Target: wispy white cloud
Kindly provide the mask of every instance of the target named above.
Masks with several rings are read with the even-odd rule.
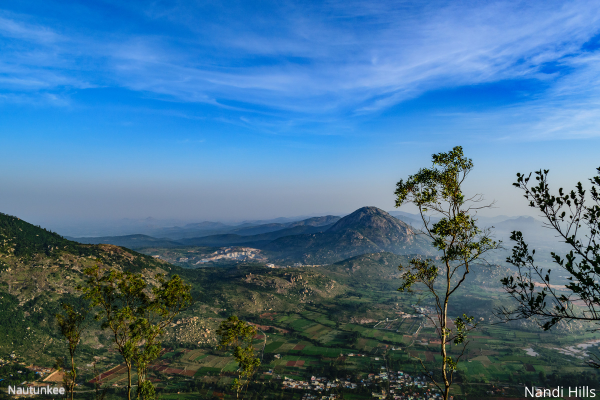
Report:
[[[27,99],[35,99],[34,103],[66,104],[62,95],[51,94],[47,92],[60,88],[73,89],[89,88],[95,86],[85,76],[85,63],[75,42],[67,36],[58,33],[50,27],[35,23],[25,16],[7,13],[0,10],[0,43],[3,49],[0,55],[0,90],[8,92],[4,99],[10,98],[12,93],[14,98]],[[35,91],[39,91],[39,95],[35,95]],[[61,101],[55,100],[61,97]]]
[[[9,47],[0,58],[0,88],[16,92],[69,87],[116,86],[184,102],[201,102],[240,111],[258,109],[275,113],[291,113],[295,116],[312,115],[322,119],[328,116],[373,113],[432,90],[516,79],[536,79],[547,84],[548,89],[531,103],[503,108],[499,113],[520,112],[522,106],[538,112],[539,122],[536,129],[543,136],[576,129],[591,134],[596,123],[594,115],[600,97],[598,55],[582,51],[581,46],[596,34],[600,25],[600,5],[586,1],[556,2],[414,2],[397,2],[331,1],[321,5],[273,5],[267,9],[242,8],[235,6],[216,5],[208,12],[205,6],[177,3],[167,6],[155,3],[143,9],[128,8],[142,17],[171,27],[158,32],[89,32],[82,28],[56,30],[28,17],[5,13],[0,15],[0,36]],[[565,110],[571,107],[579,111],[559,125],[556,119],[561,112],[548,112],[555,124],[553,131],[542,126],[551,124],[551,119],[543,119],[544,110]],[[556,63],[570,69],[568,73],[544,73],[546,63]]]
[[[559,7],[528,8],[508,3],[477,7],[449,7],[421,10],[416,14],[406,16],[402,10],[369,9],[371,21],[362,25],[337,24],[330,16],[293,14],[286,21],[290,26],[280,35],[271,32],[259,34],[251,30],[226,32],[220,41],[217,37],[212,44],[223,46],[217,60],[224,64],[212,68],[194,64],[192,60],[179,59],[171,64],[170,57],[152,56],[164,61],[159,63],[136,59],[123,60],[123,71],[135,71],[138,78],[122,74],[137,89],[145,88],[190,100],[225,98],[239,100],[299,111],[322,112],[355,107],[360,103],[362,111],[375,111],[436,88],[476,84],[500,80],[539,76],[538,69],[543,64],[577,52],[581,45],[595,33],[600,19],[600,9],[591,9],[588,2]],[[243,65],[245,59],[264,55],[281,58],[281,62]],[[354,11],[353,17],[362,13],[350,4],[338,14],[346,10]],[[304,57],[306,64],[291,62],[289,57]],[[241,63],[242,67],[231,67],[231,57]]]
[[[39,106],[66,107],[71,105],[71,102],[69,98],[63,95],[44,92],[34,94],[28,93],[0,93],[0,103],[5,104],[15,104]]]
[[[36,43],[42,43],[46,44],[50,43],[54,43],[60,39],[60,35],[50,28],[38,25],[12,19],[0,15],[0,32],[3,36],[17,39],[30,41]]]

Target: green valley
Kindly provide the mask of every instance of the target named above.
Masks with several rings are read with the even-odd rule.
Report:
[[[367,399],[385,395],[416,399],[437,398],[438,393],[424,375],[423,365],[430,369],[439,358],[439,340],[428,316],[433,312],[431,300],[422,292],[404,294],[397,292],[399,277],[398,265],[407,263],[411,255],[386,252],[360,254],[331,263],[298,267],[280,262],[278,267],[267,267],[271,259],[221,259],[197,266],[177,261],[189,257],[207,258],[221,249],[208,247],[148,248],[139,250],[147,255],[109,244],[91,245],[72,242],[13,217],[1,215],[3,248],[0,278],[2,335],[0,339],[1,376],[0,386],[6,389],[11,374],[27,375],[26,384],[39,385],[61,381],[60,374],[53,373],[54,359],[66,357],[66,346],[58,333],[54,317],[62,301],[76,304],[81,301],[76,286],[83,282],[82,271],[86,266],[101,265],[142,273],[150,279],[157,273],[178,274],[191,285],[194,303],[169,326],[160,357],[149,367],[149,375],[162,398],[236,398],[229,389],[237,366],[230,353],[216,350],[216,330],[221,321],[233,314],[257,327],[259,332],[254,341],[255,351],[263,362],[243,398],[303,399],[320,398]],[[498,323],[492,311],[507,301],[499,280],[512,271],[496,265],[481,265],[468,279],[450,310],[452,317],[466,311],[481,324],[471,336],[453,388],[454,398],[524,397],[524,386],[593,386],[600,376],[583,361],[594,354],[599,355],[597,335],[588,332],[583,324],[561,324],[549,332],[543,332],[532,322]],[[96,389],[106,392],[107,399],[122,399],[126,374],[120,357],[113,349],[109,335],[91,320],[77,355],[79,370],[77,398],[95,398]],[[264,249],[256,254],[273,257],[273,250]],[[165,258],[191,269],[173,265],[160,258]]]

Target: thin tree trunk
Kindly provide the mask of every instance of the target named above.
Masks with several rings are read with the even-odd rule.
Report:
[[[137,395],[137,399],[141,399],[141,389],[143,384],[146,379],[146,367],[138,367],[138,384]]]
[[[138,373],[138,383],[136,399],[140,400],[141,396],[140,390],[142,386],[141,374],[139,366],[137,371]]]
[[[441,344],[441,354],[443,358],[442,371],[444,383],[445,388],[443,398],[445,400],[449,400],[450,385],[447,372],[447,350],[446,346],[447,336],[447,316],[448,302],[449,300],[447,291],[444,301],[444,306],[442,311],[441,320],[442,343]],[[449,269],[447,269],[448,283],[448,290],[450,286]]]
[[[128,400],[131,400],[131,386],[132,388],[131,379],[131,364],[130,362],[126,362],[126,363],[128,370],[128,379],[127,396]]]
[[[74,363],[74,357],[73,353],[71,353],[71,357],[72,373],[70,387],[71,400],[73,400],[74,396],[74,391],[76,375],[76,371]]]

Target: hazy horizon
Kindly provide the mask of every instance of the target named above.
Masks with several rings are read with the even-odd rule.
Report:
[[[246,224],[253,225],[298,221],[314,217],[331,216],[345,217],[356,210],[345,212],[317,213],[312,214],[279,216],[271,218],[253,219],[201,219],[155,218],[151,217],[141,218],[97,219],[61,220],[30,220],[19,217],[27,222],[37,225],[65,236],[77,237],[120,236],[134,234],[149,234],[149,231],[175,227],[186,228],[186,226],[204,222],[220,223],[232,227]],[[527,214],[513,215],[488,213],[476,215],[479,220],[480,227],[488,226],[491,222],[501,221],[533,216],[539,222],[544,220],[540,216]],[[397,209],[390,209],[385,211],[397,216],[397,212],[404,212],[418,220],[419,215],[417,211],[413,212]]]
[[[217,3],[101,2],[64,4],[59,1],[24,0],[0,5],[0,110],[0,144],[5,151],[0,161],[0,211],[42,225],[145,218],[222,221],[347,213],[368,204],[393,211],[395,183],[430,165],[431,155],[461,145],[476,166],[465,187],[467,193],[481,193],[498,207],[483,215],[536,215],[512,184],[516,173],[550,168],[551,185],[569,188],[595,175],[600,145],[600,5],[582,1],[532,3],[384,2],[373,4],[357,1],[291,4],[273,2],[221,4]]]

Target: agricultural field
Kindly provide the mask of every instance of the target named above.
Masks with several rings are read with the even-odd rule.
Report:
[[[285,382],[310,381],[311,377],[323,377],[329,382],[341,380],[357,384],[357,389],[332,387],[326,393],[336,393],[345,398],[370,398],[373,391],[385,389],[386,381],[373,379],[382,373],[401,372],[412,375],[420,375],[423,371],[419,359],[428,367],[440,362],[439,341],[433,327],[416,328],[426,325],[427,317],[397,318],[397,311],[379,321],[362,324],[340,321],[334,318],[329,307],[309,306],[302,311],[291,313],[269,313],[255,320],[266,335],[266,344],[261,334],[255,342],[256,353],[262,362],[254,382],[266,390],[262,396],[282,395],[286,398],[301,398],[302,389],[281,389]],[[518,331],[506,325],[493,325],[485,324],[471,338],[458,369],[455,393],[461,398],[483,398],[489,390],[506,397],[523,397],[523,386],[541,385],[540,381],[552,377],[576,377],[581,381],[597,379],[583,363],[582,354],[567,355],[558,352],[557,348],[584,349],[583,343],[591,342],[587,352],[598,352],[594,334],[581,334],[570,338],[540,331]],[[222,395],[235,376],[237,365],[231,355],[208,347],[195,349],[183,348],[168,349],[151,368],[153,379],[164,392],[191,390],[199,395],[214,390]],[[123,384],[127,371],[117,368],[106,372],[103,384]],[[457,357],[459,348],[453,347],[452,355]],[[432,389],[431,385],[425,385],[422,389]]]
[[[366,399],[393,389],[398,393],[417,393],[416,400],[434,393],[433,385],[423,377],[424,370],[435,371],[441,360],[431,300],[419,292],[404,294],[397,291],[398,282],[393,278],[402,257],[389,255],[374,255],[351,260],[353,264],[341,263],[328,266],[273,269],[249,264],[212,268],[178,269],[178,273],[191,285],[195,303],[172,323],[163,339],[163,353],[149,368],[149,376],[162,398],[236,398],[230,389],[238,367],[231,354],[217,350],[216,330],[220,322],[233,314],[257,327],[259,332],[254,343],[261,365],[248,387],[245,398],[262,399],[301,399],[306,394],[335,394],[344,399]],[[575,324],[544,332],[535,324],[498,324],[492,311],[506,300],[497,285],[503,270],[470,277],[463,291],[458,292],[450,308],[451,316],[466,313],[475,317],[478,326],[468,337],[469,342],[459,363],[453,390],[455,400],[490,398],[490,393],[502,397],[524,397],[524,386],[596,386],[600,378],[584,361],[598,352],[598,336]],[[121,399],[127,380],[127,372],[109,334],[93,322],[82,341],[77,358],[82,398],[95,396],[95,390],[106,391],[106,400]],[[64,344],[56,340],[44,351],[56,358],[65,354]],[[451,355],[456,359],[463,349],[452,345]],[[40,360],[27,363],[50,367],[51,361]],[[402,376],[411,385],[398,388]],[[15,360],[25,362],[25,355],[15,354]]]

